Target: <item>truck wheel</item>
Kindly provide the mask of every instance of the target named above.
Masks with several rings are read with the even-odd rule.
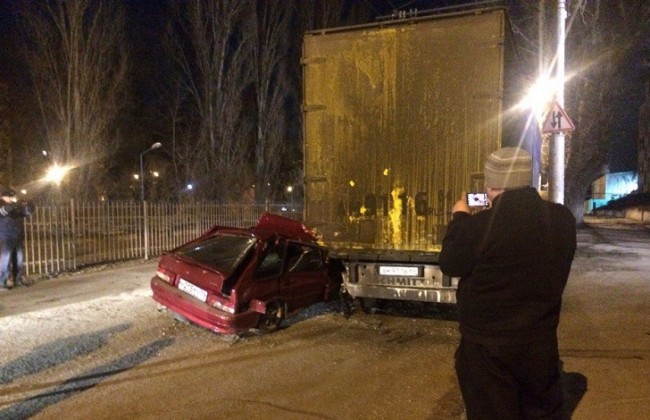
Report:
[[[267,303],[266,312],[261,318],[258,324],[258,329],[263,333],[270,333],[275,331],[279,329],[281,323],[284,318],[285,314],[284,307],[282,303],[277,301]]]

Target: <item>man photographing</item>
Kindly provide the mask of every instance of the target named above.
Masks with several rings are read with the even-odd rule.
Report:
[[[17,200],[15,191],[10,188],[0,188],[0,283],[5,290],[13,288],[15,284],[26,285],[23,275],[24,245],[24,218],[31,215],[34,210],[34,206],[28,202],[24,203]]]
[[[468,419],[497,419],[562,418],[563,397],[560,382],[560,366],[557,337],[562,297],[576,248],[576,222],[570,211],[562,205],[545,201],[531,185],[532,175],[532,160],[530,155],[521,149],[508,147],[497,150],[486,159],[484,169],[486,190],[491,206],[487,209],[471,215],[465,196],[455,203],[440,257],[440,269],[449,276],[460,277],[457,293],[459,324],[461,340],[457,350],[455,367]]]

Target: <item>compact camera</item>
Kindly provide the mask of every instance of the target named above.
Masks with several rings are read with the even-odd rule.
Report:
[[[469,207],[489,207],[489,201],[486,193],[467,193],[467,203]]]

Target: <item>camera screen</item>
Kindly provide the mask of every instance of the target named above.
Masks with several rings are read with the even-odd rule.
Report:
[[[488,201],[487,194],[485,193],[468,193],[467,196],[467,202],[468,206],[473,207],[484,207],[488,206],[489,202]]]

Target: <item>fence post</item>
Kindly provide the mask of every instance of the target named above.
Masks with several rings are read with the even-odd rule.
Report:
[[[72,236],[72,261],[73,269],[77,269],[77,249],[76,245],[77,237],[76,221],[75,204],[74,199],[70,199],[70,220]]]
[[[143,216],[144,238],[144,259],[147,260],[149,259],[149,238],[148,219],[147,202],[143,200],[142,202],[143,208]]]
[[[201,211],[200,206],[198,200],[193,202],[194,206],[195,227],[196,231],[195,235],[197,238],[200,234],[202,229],[201,228],[201,221],[200,219],[201,215]]]

